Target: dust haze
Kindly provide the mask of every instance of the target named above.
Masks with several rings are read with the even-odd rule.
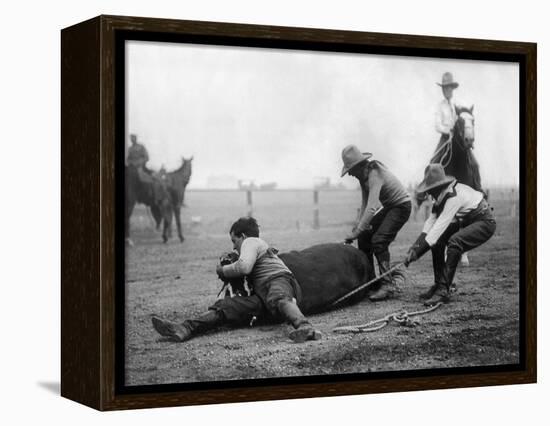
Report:
[[[340,178],[342,148],[352,142],[386,164],[406,185],[418,183],[439,138],[434,128],[435,106],[443,98],[438,83],[444,71],[451,71],[460,85],[453,98],[460,104],[475,105],[476,131],[475,154],[479,162],[483,186],[519,186],[519,66],[513,63],[316,52],[144,42],[126,42],[126,144],[130,133],[135,133],[150,153],[149,167],[158,168],[162,165],[169,169],[179,167],[182,156],[194,157],[192,178],[188,189],[233,187],[238,180],[252,180],[257,184],[276,182],[279,188],[310,188],[321,179],[329,178],[332,183],[354,188],[357,183],[351,177]]]

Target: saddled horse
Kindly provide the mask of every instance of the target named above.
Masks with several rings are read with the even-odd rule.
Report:
[[[442,164],[446,174],[455,177],[458,182],[469,186],[478,191],[482,192],[486,199],[487,193],[482,189],[479,165],[473,153],[473,146],[475,139],[475,119],[473,113],[474,105],[469,108],[455,106],[455,110],[457,115],[457,119],[448,140],[440,142],[429,163],[435,163]],[[418,206],[422,205],[426,195],[420,197],[417,193],[416,201]],[[461,261],[465,266],[469,264],[467,253],[464,253]]]
[[[472,151],[475,138],[475,119],[473,113],[474,105],[469,108],[463,107],[455,107],[457,118],[448,140],[441,140],[430,160],[430,163],[435,163],[442,164],[446,174],[455,177],[459,183],[465,184],[485,194],[482,188],[479,165]],[[415,194],[415,199],[418,208],[426,200],[427,194]]]
[[[165,174],[161,177],[167,194],[166,207],[169,213],[167,216],[163,216],[164,221],[163,240],[166,243],[171,234],[171,227],[172,217],[175,217],[178,235],[181,242],[185,240],[182,232],[181,219],[181,207],[185,206],[184,201],[185,191],[190,179],[192,171],[192,164],[193,156],[188,159],[182,157],[182,165],[176,170]]]
[[[180,213],[184,198],[184,193],[191,176],[191,159],[182,158],[182,165],[175,171],[163,174],[143,172],[132,166],[126,166],[126,211],[125,234],[128,243],[132,244],[129,235],[130,218],[136,203],[140,203],[149,207],[156,224],[158,230],[163,223],[162,239],[167,242],[171,234],[172,217],[175,216],[180,241],[184,241],[181,225]]]
[[[475,122],[472,105],[470,108],[460,107],[455,107],[457,115],[457,119],[451,133],[450,139],[439,144],[430,162],[442,164],[445,170],[446,174],[456,178],[458,182],[469,186],[476,190],[483,192],[481,184],[479,165],[473,153],[473,146],[475,139]]]
[[[125,206],[125,236],[126,240],[129,245],[133,244],[130,238],[130,218],[136,204],[144,204],[150,209],[158,230],[161,223],[163,216],[167,213],[162,211],[162,206],[159,201],[162,196],[163,190],[161,182],[155,178],[152,172],[140,170],[136,167],[130,165],[125,168],[126,181],[125,190],[125,197],[126,201]]]

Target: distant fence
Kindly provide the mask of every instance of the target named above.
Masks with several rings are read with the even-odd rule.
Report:
[[[320,206],[319,202],[320,196],[320,189],[314,189],[312,190],[302,190],[304,193],[311,192],[313,193],[312,214],[311,227],[314,229],[321,229],[320,210]],[[246,196],[247,216],[254,216],[253,192],[258,192],[262,194],[269,192],[279,192],[274,190],[272,191],[258,191],[246,190]],[[333,193],[338,190],[324,191],[326,192]],[[298,220],[297,225],[298,230],[300,227],[300,222]]]
[[[295,230],[318,229],[352,223],[356,218],[356,208],[360,204],[361,196],[358,190],[323,190],[305,189],[291,190],[278,189],[274,190],[187,190],[186,195],[187,208],[183,212],[183,221],[187,223],[191,217],[191,223],[213,231],[223,229],[225,233],[233,221],[242,216],[253,216],[258,219],[260,226],[264,229],[282,229]]]
[[[218,233],[226,233],[234,221],[239,217],[248,215],[257,218],[263,230],[290,230],[295,231],[316,230],[334,227],[350,226],[356,221],[361,203],[361,192],[357,190],[326,190],[320,189],[286,190],[282,189],[270,190],[191,190],[186,191],[186,207],[182,212],[182,220],[185,226],[195,229],[199,232]],[[496,215],[517,219],[519,215],[519,195],[517,189],[498,189],[490,188],[490,203],[494,206]],[[152,228],[154,223],[142,206],[138,206],[132,220],[135,227]],[[424,221],[432,208],[428,205],[411,216],[412,221]]]

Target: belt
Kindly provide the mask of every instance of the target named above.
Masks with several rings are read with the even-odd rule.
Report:
[[[482,199],[475,209],[470,212],[463,217],[459,222],[460,222],[462,226],[466,226],[485,216],[486,215],[491,213],[492,208],[485,199]]]

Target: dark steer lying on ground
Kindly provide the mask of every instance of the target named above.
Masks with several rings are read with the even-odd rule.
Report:
[[[297,304],[302,314],[309,314],[330,309],[337,300],[346,295],[374,277],[374,268],[365,254],[352,246],[341,244],[325,244],[314,246],[304,250],[284,253],[279,256],[292,272],[298,283],[297,296]],[[205,314],[179,323],[174,323],[155,316],[152,317],[153,328],[161,335],[176,341],[183,342],[201,333],[223,325],[240,326],[248,324],[252,325],[255,321],[268,322],[279,321],[283,318],[275,318],[259,296],[248,292],[243,278],[226,280],[219,296],[223,293]],[[312,328],[313,334],[290,338],[296,342],[315,340],[322,335]],[[353,303],[365,297],[369,289],[363,289],[347,299],[345,303]],[[237,261],[237,256],[230,254],[220,259],[222,263]]]
[[[293,251],[279,254],[279,256],[292,272],[300,285],[302,296],[299,306],[304,314],[308,314],[320,312],[330,309],[332,303],[361,285],[375,277],[374,267],[362,252],[350,245],[338,244],[332,244],[316,245],[301,251]],[[225,282],[224,289],[220,294],[225,296],[246,294],[246,284],[243,278],[234,278]],[[366,289],[358,292],[348,299],[346,303],[354,303],[364,298],[370,289]],[[238,257],[234,252],[221,257],[222,263],[230,263],[236,261]],[[224,306],[241,303],[239,299],[229,300],[220,298],[216,304]],[[229,319],[238,320],[230,315]],[[244,322],[245,318],[242,318],[239,322]]]

